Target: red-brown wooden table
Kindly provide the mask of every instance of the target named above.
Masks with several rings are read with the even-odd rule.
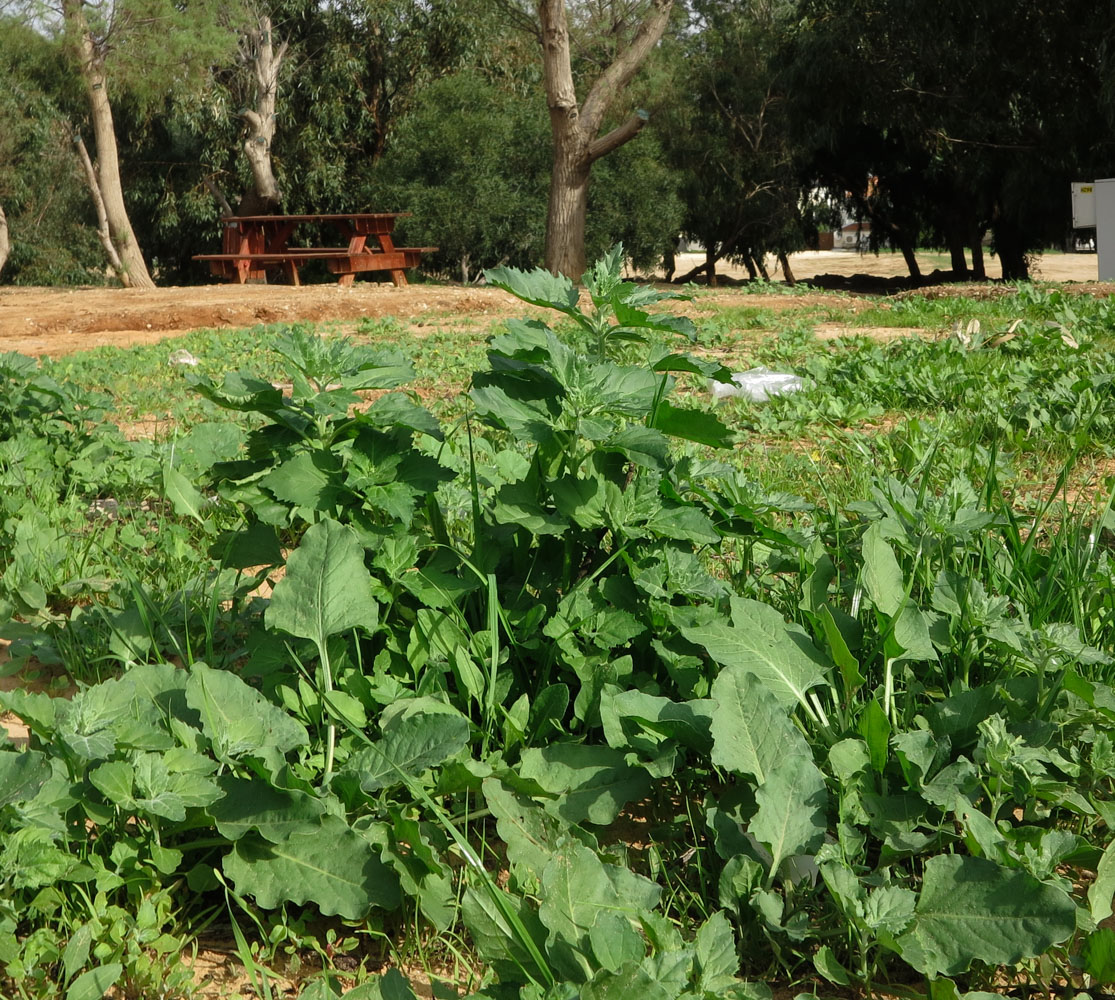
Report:
[[[340,285],[350,285],[358,272],[388,270],[394,284],[399,287],[407,284],[405,269],[416,266],[422,254],[437,248],[396,248],[392,236],[396,219],[410,213],[336,213],[332,214],[273,215],[223,217],[222,253],[216,254],[198,254],[192,259],[208,261],[212,272],[230,281],[267,281],[267,271],[281,270],[294,285],[300,284],[298,269],[308,261],[321,260],[337,275]],[[336,230],[348,245],[328,247],[291,247],[289,243],[296,229],[303,224],[326,225]]]

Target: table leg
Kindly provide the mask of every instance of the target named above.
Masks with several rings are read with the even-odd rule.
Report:
[[[394,253],[395,249],[392,237],[390,233],[382,233],[377,236],[382,253]],[[405,271],[401,269],[392,269],[390,273],[393,284],[397,287],[404,287],[408,285]]]
[[[363,234],[354,232],[350,237],[348,248],[349,255],[357,255],[365,252],[367,236]],[[342,286],[349,286],[354,282],[355,272],[340,273],[338,280],[338,284]]]

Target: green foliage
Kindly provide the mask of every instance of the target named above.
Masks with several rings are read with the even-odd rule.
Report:
[[[1111,501],[1058,524],[1046,508],[1027,520],[1005,500],[994,460],[977,487],[942,447],[946,486],[936,489],[932,462],[919,462],[903,477],[880,475],[854,504],[815,505],[761,488],[706,449],[733,443],[720,418],[684,399],[674,379],[726,377],[719,364],[672,350],[680,325],[650,310],[659,293],[623,282],[618,248],[588,271],[585,294],[547,273],[502,269],[491,280],[561,315],[568,339],[538,320],[513,322],[493,337],[457,420],[439,421],[405,390],[413,369],[399,354],[293,328],[275,339],[285,381],[238,372],[191,378],[198,392],[252,430],[204,424],[146,464],[149,500],[164,507],[161,529],[205,567],[198,592],[172,599],[143,581],[89,600],[83,615],[49,621],[22,607],[10,626],[63,646],[89,639],[87,619],[101,615],[122,670],[63,699],[16,689],[0,698],[31,730],[28,748],[0,747],[0,944],[5,991],[36,997],[187,989],[178,958],[186,932],[228,907],[252,974],[306,940],[327,960],[339,932],[396,941],[435,936],[485,964],[478,995],[527,999],[548,995],[770,998],[765,982],[818,977],[870,995],[925,981],[925,997],[977,995],[1009,976],[1034,984],[1056,975],[1112,976],[1110,934],[1115,769]],[[8,356],[9,442],[44,438],[63,455],[87,440],[82,394],[48,379],[33,361]],[[355,995],[409,996],[397,973],[358,984]],[[1013,359],[1053,361],[1055,346],[1028,332]],[[341,973],[327,966],[302,995],[335,996]],[[929,345],[969,362],[1004,345]],[[266,599],[254,590],[279,565],[285,569]],[[246,915],[261,933],[255,954],[239,923]],[[78,495],[86,480],[72,469],[64,488]],[[1034,311],[1069,306],[1036,297]]]

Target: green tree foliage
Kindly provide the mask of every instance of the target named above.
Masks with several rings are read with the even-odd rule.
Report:
[[[1068,181],[1095,165],[1104,128],[1098,109],[1100,59],[1094,39],[1084,27],[1094,19],[1094,7],[1079,0],[1065,0],[1037,5],[1028,2],[918,4],[911,0],[802,0],[799,27],[791,41],[795,136],[810,159],[809,177],[847,194],[854,207],[874,224],[875,232],[906,248],[924,236],[952,248],[955,268],[963,264],[963,248],[990,227],[1007,277],[1026,276],[1026,254],[1065,237]]]
[[[790,4],[761,1],[697,0],[691,4],[691,24],[673,40],[676,96],[667,113],[668,127],[663,130],[668,158],[681,174],[685,211],[682,232],[708,250],[707,271],[720,256],[746,264],[753,276],[765,253],[798,250],[803,242],[798,209],[799,193],[781,78],[772,63],[793,11]]]
[[[91,226],[92,212],[72,144],[66,111],[76,96],[74,79],[68,74],[59,46],[16,21],[6,18],[0,25],[0,181],[0,197],[9,221],[11,254],[3,273],[4,281],[20,284],[86,283],[97,280],[99,268],[103,268],[103,255]]]
[[[474,69],[431,83],[412,112],[401,120],[373,177],[377,198],[414,215],[400,222],[401,237],[410,245],[437,245],[441,250],[430,259],[434,269],[467,282],[483,268],[503,264],[519,267],[537,266],[544,257],[546,203],[551,163],[549,123],[534,94],[527,88],[494,81]],[[674,189],[675,177],[664,164],[655,137],[648,135],[616,151],[596,165],[590,190],[586,245],[593,254],[621,241],[637,266],[656,264],[680,224],[680,205]]]

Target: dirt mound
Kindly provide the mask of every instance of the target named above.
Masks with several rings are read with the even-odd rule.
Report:
[[[355,320],[365,317],[463,315],[497,318],[521,311],[521,302],[496,289],[413,285],[403,288],[363,281],[348,287],[330,284],[298,287],[271,285],[222,285],[162,288],[150,290],[99,288],[58,289],[38,288],[0,288],[0,350],[55,356],[103,345],[125,346],[153,342],[194,329],[248,327],[263,323],[335,320]]]

